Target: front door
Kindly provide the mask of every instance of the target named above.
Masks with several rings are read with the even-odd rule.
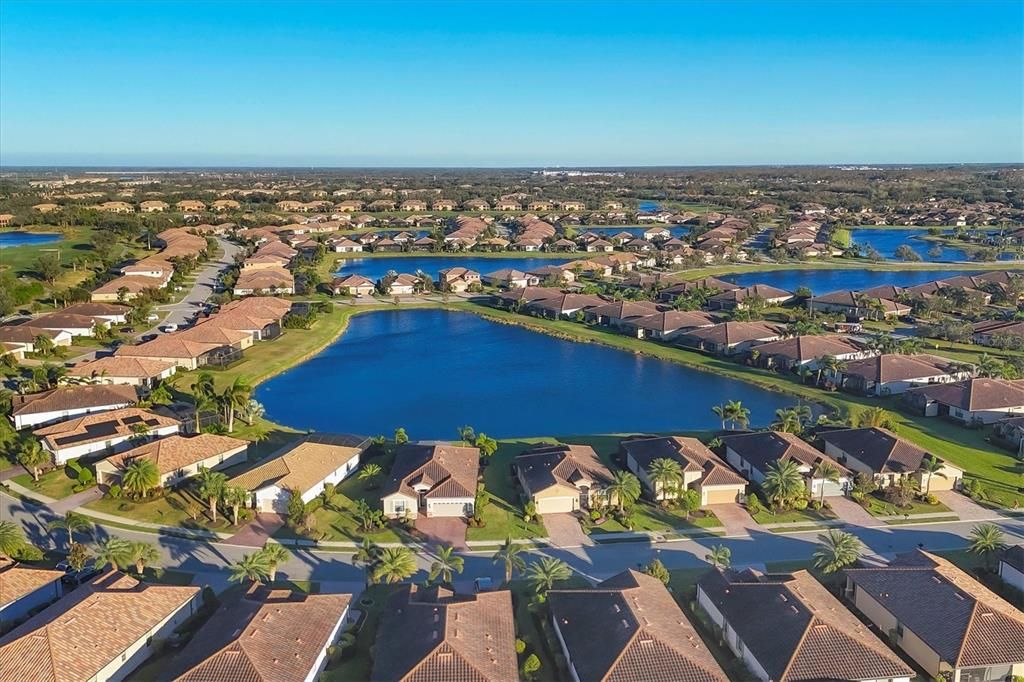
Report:
[[[590,494],[588,486],[584,486],[580,488],[579,503],[580,509],[589,510],[589,502]]]

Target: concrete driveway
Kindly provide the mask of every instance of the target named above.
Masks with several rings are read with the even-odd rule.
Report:
[[[855,501],[847,497],[841,495],[827,498],[827,502],[832,508],[839,519],[849,524],[867,527],[884,525],[884,523],[874,517]]]
[[[569,512],[559,514],[543,514],[543,521],[550,543],[556,547],[566,547],[589,546],[594,545],[594,541],[584,533],[577,517]]]
[[[729,537],[750,537],[750,530],[762,530],[743,506],[736,502],[730,503],[710,505],[708,507],[718,517],[725,529],[725,535]]]
[[[1001,519],[1002,517],[990,509],[984,508],[958,492],[949,490],[950,491],[937,491],[933,493],[939,500],[959,516],[962,521],[984,521]]]
[[[445,545],[452,546],[462,551],[467,548],[465,541],[467,526],[465,519],[461,517],[439,517],[429,518],[420,516],[415,521],[415,529],[423,534],[427,543],[433,545]]]
[[[285,525],[285,517],[279,514],[263,512],[256,515],[254,519],[232,536],[227,542],[234,545],[257,547],[262,548],[270,537],[278,530]]]
[[[190,290],[180,302],[165,306],[159,306],[158,310],[168,313],[159,327],[171,324],[182,326],[188,324],[191,318],[199,312],[204,304],[214,292],[214,288],[221,272],[233,264],[235,255],[241,251],[241,247],[218,237],[218,243],[223,253],[218,260],[207,262],[202,269],[198,271],[197,277]],[[145,333],[159,333],[158,327]]]

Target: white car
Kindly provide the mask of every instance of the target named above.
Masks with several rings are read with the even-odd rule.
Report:
[[[162,329],[165,333],[169,333],[174,332],[178,330],[178,325],[173,323],[165,325]]]

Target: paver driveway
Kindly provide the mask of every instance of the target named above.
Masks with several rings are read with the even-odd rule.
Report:
[[[935,491],[933,494],[944,504],[960,517],[961,521],[972,521],[991,520],[1000,518],[998,514],[991,510],[983,507],[977,504],[964,495],[954,491]]]
[[[727,537],[750,537],[750,530],[761,531],[760,527],[743,506],[737,503],[714,504],[708,507],[722,523]]]
[[[466,521],[460,517],[441,517],[429,518],[420,516],[415,520],[415,529],[424,534],[427,544],[438,545],[442,544],[452,546],[458,549],[466,549],[465,538],[467,526]]]
[[[263,512],[258,514],[255,519],[231,537],[227,542],[236,545],[256,547],[263,547],[268,539],[279,529],[285,525],[285,519],[281,514]]]
[[[594,545],[593,540],[584,533],[577,517],[569,513],[543,515],[543,521],[550,543],[556,547],[573,547]]]

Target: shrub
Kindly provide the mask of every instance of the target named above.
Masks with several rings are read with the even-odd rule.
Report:
[[[765,510],[759,498],[755,495],[748,496],[746,505],[747,509],[751,516],[757,515]]]
[[[934,506],[939,504],[939,500],[935,494],[930,493],[922,497],[924,502],[929,505]]]
[[[517,638],[515,641],[515,650],[517,654],[523,654],[526,649],[526,644],[524,640]]]
[[[668,585],[670,580],[670,573],[663,563],[659,560],[655,559],[643,569],[645,573],[660,580],[663,584]]]
[[[592,509],[589,514],[590,520],[594,522],[598,521],[602,516],[601,512],[596,509]]]
[[[113,484],[108,487],[107,495],[112,499],[119,499],[122,494],[122,487],[118,484]]]
[[[792,506],[793,510],[801,511],[805,510],[808,506],[808,500],[804,498],[800,498],[793,501]]]
[[[19,561],[26,561],[31,562],[42,561],[44,557],[44,554],[42,550],[34,545],[26,542],[14,552],[12,558]]]
[[[531,654],[524,662],[522,667],[522,671],[525,677],[531,678],[541,669],[541,663],[539,658],[535,654]]]

